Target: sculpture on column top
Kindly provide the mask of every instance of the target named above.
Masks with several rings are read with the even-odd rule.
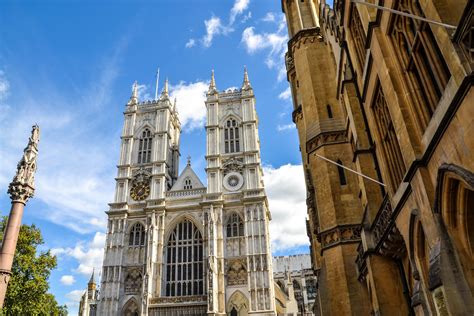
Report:
[[[27,146],[24,150],[23,156],[17,166],[17,171],[12,181],[9,186],[8,193],[10,195],[12,202],[26,203],[28,199],[34,195],[35,188],[34,187],[34,180],[37,164],[38,146],[40,135],[40,130],[38,125],[33,125],[31,135]]]

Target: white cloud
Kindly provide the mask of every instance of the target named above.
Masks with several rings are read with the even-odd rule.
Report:
[[[306,192],[303,168],[301,165],[294,165],[288,164],[277,168],[270,166],[264,166],[264,178],[266,191],[269,201],[270,211],[272,215],[272,219],[270,223],[270,234],[272,245],[272,250],[277,251],[310,244],[306,232],[306,216],[307,212],[306,203]]]
[[[90,277],[94,269],[100,273],[103,260],[104,250],[106,235],[100,232],[96,232],[93,238],[90,242],[81,241],[76,244],[74,248],[55,248],[51,249],[51,253],[61,258],[63,256],[72,258],[77,259],[78,265],[73,271]]]
[[[243,13],[248,8],[250,1],[251,0],[236,0],[231,10],[230,15],[229,25],[231,25],[235,22],[236,16]]]
[[[60,278],[60,282],[64,285],[68,285],[67,286],[74,284],[76,280],[75,280],[74,276],[70,275],[64,275]]]
[[[138,97],[137,95],[138,100],[142,101],[143,100],[151,100],[155,97],[154,96],[152,97],[149,91],[150,87],[148,85],[142,84],[137,84],[137,91]]]
[[[74,302],[80,302],[80,300],[82,296],[85,292],[85,290],[74,290],[70,292],[66,294],[65,293],[66,298]]]
[[[236,17],[244,13],[248,8],[250,0],[235,0],[234,4],[230,12],[229,23],[226,25],[223,23],[220,17],[213,16],[204,22],[206,30],[206,34],[202,37],[201,42],[203,46],[207,48],[211,46],[214,38],[218,35],[227,35],[235,30],[232,27],[236,19]],[[242,18],[241,22],[244,23],[251,18],[252,14],[249,12]],[[184,45],[188,48],[195,45],[195,41],[191,39]]]
[[[291,99],[291,91],[289,86],[288,88],[281,93],[279,94],[278,98],[283,100],[287,100]]]
[[[8,94],[9,94],[10,84],[5,75],[4,71],[0,70],[0,101],[2,101],[7,98]]]
[[[226,35],[231,32],[233,31],[233,29],[227,26],[223,25],[220,18],[218,17],[213,16],[209,19],[204,21],[206,29],[206,35],[202,38],[202,42],[205,47],[210,47],[215,36],[218,35]]]
[[[252,18],[252,12],[249,11],[246,15],[243,16],[240,22],[243,23],[247,22],[248,20]]]
[[[105,224],[107,204],[113,199],[115,164],[118,158],[119,138],[115,133],[104,129],[105,120],[111,119],[103,115],[104,111],[113,113],[108,105],[113,101],[113,84],[117,76],[122,53],[125,49],[127,40],[122,40],[114,50],[110,58],[105,60],[96,76],[83,88],[81,93],[76,96],[72,90],[60,89],[52,82],[45,80],[30,89],[22,88],[29,85],[23,80],[17,91],[8,90],[10,95],[9,103],[14,102],[15,107],[0,103],[0,124],[2,131],[0,138],[0,187],[6,187],[12,178],[33,124],[37,123],[41,130],[41,139],[39,145],[38,168],[35,178],[36,185],[35,198],[45,204],[40,212],[33,212],[33,216],[37,216],[80,233],[90,233],[104,228]],[[15,115],[15,120],[7,119]]]
[[[188,40],[185,45],[186,48],[190,48],[194,47],[196,43],[195,39],[192,39],[192,38]]]
[[[293,129],[295,129],[295,125],[293,124],[286,124],[284,125],[278,125],[277,128],[278,131],[283,131]]]
[[[255,27],[247,27],[243,32],[241,42],[244,44],[248,54],[254,54],[260,51],[266,51],[267,55],[265,63],[269,69],[276,69],[278,72],[278,82],[284,79],[286,74],[286,70],[284,62],[284,57],[286,50],[286,44],[288,40],[288,37],[278,23],[278,30],[271,33],[259,33],[255,31]]]
[[[176,85],[170,85],[170,92],[171,98],[176,98],[180,122],[181,122],[183,130],[190,130],[201,127],[204,125],[206,114],[205,101],[209,83],[201,81],[197,81],[193,83],[187,83],[183,81]]]
[[[262,21],[267,22],[274,22],[275,20],[275,16],[272,12],[268,12],[264,17],[263,19],[262,17]]]

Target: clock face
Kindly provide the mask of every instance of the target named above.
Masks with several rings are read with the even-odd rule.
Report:
[[[130,196],[136,201],[140,201],[144,200],[149,196],[150,192],[150,187],[148,182],[142,181],[138,181],[133,183],[130,192]]]

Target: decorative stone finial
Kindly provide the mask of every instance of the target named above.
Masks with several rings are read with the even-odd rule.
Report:
[[[212,70],[211,75],[211,79],[208,91],[208,95],[211,95],[217,93],[217,90],[215,81],[214,70]]]
[[[133,105],[138,103],[138,86],[137,81],[135,81],[132,87],[132,94],[128,103],[128,105]]]
[[[95,280],[94,276],[95,272],[95,267],[93,267],[93,271],[89,281],[89,284],[95,284]]]
[[[32,128],[31,135],[27,146],[24,150],[23,156],[17,166],[17,172],[9,186],[8,193],[10,195],[12,202],[18,202],[26,204],[27,200],[34,195],[35,188],[34,187],[34,180],[37,164],[38,146],[40,135],[40,131],[39,126],[35,124]]]
[[[246,90],[251,89],[250,81],[249,80],[248,75],[247,68],[248,67],[244,66],[244,78],[242,86],[242,90]]]
[[[191,157],[189,154],[187,157],[187,166],[191,166]]]
[[[163,88],[160,99],[165,100],[163,99],[168,99],[169,97],[169,96],[168,79],[166,78],[164,87]]]
[[[176,112],[177,112],[177,99],[175,96],[173,106],[173,111]]]

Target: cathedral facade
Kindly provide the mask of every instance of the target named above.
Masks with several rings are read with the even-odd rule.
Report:
[[[281,4],[286,17],[289,36],[286,64],[294,108],[293,120],[297,127],[306,179],[308,218],[307,228],[311,243],[313,267],[317,276],[316,315],[474,315],[474,139],[473,135],[474,93],[472,86],[474,79],[474,2],[466,0],[453,1],[423,0],[353,1],[334,0],[332,9],[324,0],[282,0]],[[375,9],[374,4],[385,7]]]
[[[136,83],[124,113],[125,119],[121,139],[121,150],[116,181],[115,197],[108,212],[108,226],[97,315],[233,315],[275,315],[275,298],[269,235],[270,213],[263,183],[257,117],[254,94],[246,71],[241,89],[217,91],[213,72],[205,104],[207,111],[206,134],[207,188],[192,169],[190,158],[182,172],[178,176],[180,134],[181,128],[176,104],[170,101],[167,82],[158,100],[138,102]]]

